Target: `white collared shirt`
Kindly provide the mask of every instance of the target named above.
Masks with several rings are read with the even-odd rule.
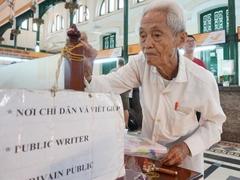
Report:
[[[220,105],[218,87],[213,75],[207,70],[195,64],[183,56],[180,56],[179,61],[179,67],[177,76],[165,87],[163,79],[153,66],[148,65],[143,55],[141,54],[133,57],[133,59],[127,64],[116,72],[96,77],[93,77],[90,86],[90,91],[110,92],[121,93],[126,91],[135,87],[141,87],[140,96],[143,114],[142,135],[162,144],[167,145],[183,138],[184,142],[188,145],[192,156],[200,154],[212,145],[220,140],[220,135],[222,131],[222,125],[226,118],[224,113]],[[196,116],[195,111],[201,112],[201,116],[204,122],[198,123]]]

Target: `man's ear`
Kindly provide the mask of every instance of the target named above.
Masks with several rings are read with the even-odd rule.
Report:
[[[187,33],[185,32],[179,32],[177,35],[176,41],[178,42],[176,42],[177,48],[183,48],[184,45],[187,39]]]

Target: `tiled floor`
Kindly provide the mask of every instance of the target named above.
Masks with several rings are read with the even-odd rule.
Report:
[[[239,143],[235,143],[223,141],[221,141],[221,142],[215,145],[205,152],[204,156],[205,164],[205,171],[204,176],[206,180],[240,180],[240,145]]]

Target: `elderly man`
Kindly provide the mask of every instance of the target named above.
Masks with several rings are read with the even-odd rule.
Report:
[[[141,21],[139,32],[141,49],[143,53],[138,56],[116,72],[106,75],[95,77],[91,75],[91,63],[87,63],[85,76],[88,82],[92,81],[87,88],[90,91],[100,91],[121,93],[126,91],[135,87],[141,87],[141,102],[143,114],[142,135],[154,141],[169,147],[169,151],[162,161],[165,165],[179,165],[203,173],[204,169],[203,158],[203,152],[212,145],[220,140],[220,135],[222,131],[222,125],[226,118],[220,105],[218,87],[212,74],[203,68],[199,68],[184,56],[179,55],[178,48],[182,46],[186,39],[186,36],[183,13],[179,5],[172,1],[165,1],[159,0],[151,2],[144,12]],[[205,121],[200,124],[197,120],[195,112],[200,112]]]

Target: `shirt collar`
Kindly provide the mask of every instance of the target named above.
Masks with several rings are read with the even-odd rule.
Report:
[[[186,70],[185,57],[179,54],[179,60],[178,73],[175,79],[175,82],[186,82],[188,80]],[[152,72],[158,74],[157,68],[154,66],[152,66],[150,67]]]
[[[181,55],[179,55],[179,60],[178,73],[176,77],[176,82],[185,82],[189,79],[187,77],[186,68],[185,57]]]

